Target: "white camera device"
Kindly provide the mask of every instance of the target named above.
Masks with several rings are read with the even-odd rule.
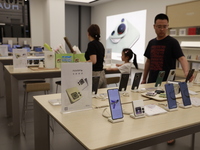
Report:
[[[133,114],[131,114],[129,115],[133,118],[140,118],[145,117],[145,113],[144,104],[143,100],[134,100],[136,101],[132,101],[133,110]]]

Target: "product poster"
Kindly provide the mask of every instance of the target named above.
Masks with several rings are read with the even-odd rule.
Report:
[[[63,113],[67,113],[69,112],[82,110],[86,109],[90,109],[92,105],[92,63],[87,62],[83,63],[84,62],[81,62],[77,63],[62,63],[61,66],[61,83],[62,81],[61,88],[61,97],[62,105],[61,112]]]
[[[14,69],[21,68],[27,68],[27,50],[25,49],[13,49],[13,67]]]
[[[8,55],[8,46],[6,45],[0,45],[0,57],[7,57]]]

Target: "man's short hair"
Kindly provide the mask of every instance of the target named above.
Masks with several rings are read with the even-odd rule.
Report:
[[[154,23],[156,23],[156,20],[160,19],[163,20],[167,20],[169,22],[168,16],[165,14],[161,13],[157,15],[156,16],[154,20]]]

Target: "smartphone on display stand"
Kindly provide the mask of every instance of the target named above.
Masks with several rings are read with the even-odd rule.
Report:
[[[163,80],[165,73],[165,71],[159,71],[158,75],[156,80],[155,87],[157,87],[161,86],[161,84]]]
[[[119,91],[118,89],[109,89],[107,90],[109,103],[111,114],[112,120],[122,119],[123,117],[123,113],[121,103]]]
[[[189,93],[188,89],[187,84],[186,82],[179,82],[179,85],[182,97],[184,107],[185,106],[190,106],[191,104],[190,96]]]
[[[175,71],[175,69],[171,69],[168,75],[167,80],[168,81],[174,81],[175,79],[175,74],[176,76]]]
[[[92,79],[92,94],[97,94],[98,88],[100,77],[101,76],[93,76]]]
[[[187,83],[192,76],[195,70],[196,69],[190,69],[186,78],[185,82]]]
[[[138,72],[137,74],[136,72],[133,80],[132,87],[131,89],[133,90],[137,90],[139,87],[140,82],[142,74],[142,72]]]
[[[165,84],[165,89],[167,98],[168,108],[169,109],[176,109],[177,108],[177,104],[175,95],[174,88],[173,84],[167,84],[169,83]]]
[[[121,74],[120,82],[119,87],[119,91],[123,91],[121,92],[126,91],[127,86],[129,78],[129,74]]]

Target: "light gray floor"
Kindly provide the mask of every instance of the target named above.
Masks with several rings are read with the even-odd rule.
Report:
[[[14,137],[12,136],[11,131],[12,131],[11,118],[7,118],[6,115],[5,102],[5,98],[0,98],[0,150],[34,150],[34,140],[33,115],[33,111],[29,111],[27,115],[29,119],[28,118],[29,123],[27,123],[27,133],[25,137],[22,134],[18,136]],[[55,127],[55,130],[53,134],[51,131],[51,136],[50,140],[51,146],[51,150],[80,150],[84,149],[79,145],[79,143],[71,138],[70,139],[70,135],[65,132],[57,123],[54,123]],[[176,139],[176,143],[172,146],[167,146],[166,142],[156,145],[142,149],[143,150],[190,150],[191,138],[190,134],[187,136]],[[196,132],[195,146],[195,150],[200,150],[200,134]],[[21,98],[21,103],[22,101],[22,91],[20,92]],[[33,95],[30,95],[30,99],[31,97]],[[37,93],[32,93],[35,94]],[[42,94],[44,93],[39,93]]]

